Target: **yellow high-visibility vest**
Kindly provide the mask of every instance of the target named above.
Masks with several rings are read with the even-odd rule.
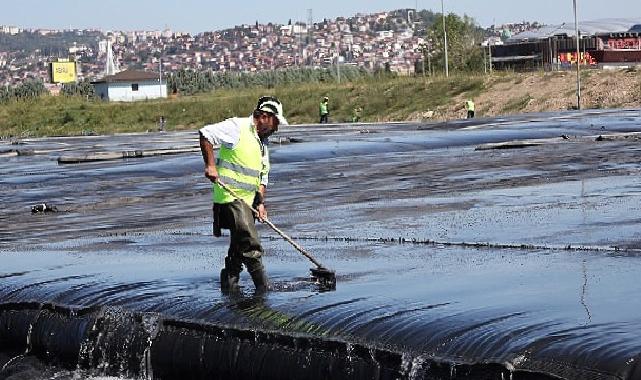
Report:
[[[465,104],[466,110],[471,111],[475,111],[475,105],[473,101],[469,100],[467,101],[466,102],[466,106]]]
[[[321,102],[319,106],[319,112],[321,116],[327,114],[328,114],[328,106],[326,102]]]
[[[250,205],[253,203],[254,197],[259,188],[261,181],[261,173],[265,170],[265,166],[263,162],[263,146],[258,136],[255,128],[250,119],[248,119],[249,122],[240,126],[240,135],[238,143],[231,149],[221,144],[216,160],[216,166],[220,180]],[[228,203],[232,202],[236,199],[227,191],[216,184],[213,184],[213,199],[214,203]]]

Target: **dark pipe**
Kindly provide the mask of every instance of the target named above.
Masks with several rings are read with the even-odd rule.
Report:
[[[23,304],[0,304],[0,352],[25,352],[49,363],[70,368],[84,368],[102,375],[167,379],[182,378],[197,379],[346,379],[489,379],[511,378],[515,380],[550,379],[554,378],[533,369],[510,372],[504,365],[496,363],[455,363],[450,360],[436,358],[427,354],[398,352],[388,348],[300,334],[286,334],[276,331],[258,331],[190,321],[161,319],[159,315],[151,313],[133,313],[117,308],[88,308],[74,309],[52,304],[27,303]],[[580,378],[568,367],[551,372],[563,373],[565,379]],[[631,369],[631,380],[639,370]]]

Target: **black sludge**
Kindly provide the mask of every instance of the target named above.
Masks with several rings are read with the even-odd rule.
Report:
[[[309,262],[265,226],[259,225],[271,290],[257,295],[247,272],[241,273],[239,294],[222,292],[219,274],[228,248],[228,237],[211,237],[211,185],[202,175],[202,157],[191,148],[195,138],[193,132],[24,140],[36,153],[0,161],[0,380],[89,378],[106,375],[122,378],[421,379],[641,379],[641,296],[641,234],[640,114],[637,109],[537,115],[447,123],[352,126],[292,126],[283,131],[296,144],[271,144],[272,169],[268,199],[270,218],[336,274],[337,291],[323,293],[309,276]],[[174,147],[177,154],[149,157],[142,155],[61,165],[57,157],[157,149]],[[34,204],[56,205],[58,212],[30,212]]]

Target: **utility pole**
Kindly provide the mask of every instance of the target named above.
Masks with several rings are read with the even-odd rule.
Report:
[[[553,71],[552,67],[553,63],[553,59],[552,44],[551,39],[552,41],[552,36],[548,37],[548,46],[549,60],[549,64],[550,70],[548,71]]]
[[[444,33],[444,53],[445,71],[446,77],[449,77],[448,56],[447,36],[446,27],[446,22],[444,10],[444,5],[443,0],[441,0],[442,10],[443,31]]]
[[[428,51],[427,43],[421,46],[422,60],[421,59],[422,67],[422,76],[425,77],[426,69],[425,61],[427,58]]]
[[[306,54],[304,54],[305,58],[305,64],[306,66],[311,63],[314,64],[311,62],[312,61],[307,59],[307,54],[309,54],[308,48],[312,41],[314,35],[313,26],[314,28],[313,21],[313,11],[311,8],[307,9],[307,41],[305,47]]]
[[[340,49],[337,45],[337,55],[336,59],[337,71],[337,79],[339,85],[341,81],[340,70]]]
[[[484,66],[484,74],[487,74],[487,54],[484,48],[481,50],[483,50]],[[488,42],[488,47],[489,45],[489,40]]]
[[[488,44],[489,60],[489,71],[491,75],[493,73],[492,58],[492,52],[491,47],[492,45],[491,40],[488,40]]]
[[[159,97],[163,98],[162,97],[163,94],[162,89],[162,60],[163,59],[159,58]]]
[[[581,108],[581,99],[580,76],[580,38],[578,26],[577,9],[576,0],[573,0],[573,4],[575,27],[576,40],[577,68],[577,74],[576,83],[577,87],[576,91],[577,99],[577,109],[580,110]]]

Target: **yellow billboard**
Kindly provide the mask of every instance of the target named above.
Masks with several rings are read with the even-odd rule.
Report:
[[[76,63],[72,61],[58,61],[56,62],[50,62],[51,83],[67,83],[76,81]]]

